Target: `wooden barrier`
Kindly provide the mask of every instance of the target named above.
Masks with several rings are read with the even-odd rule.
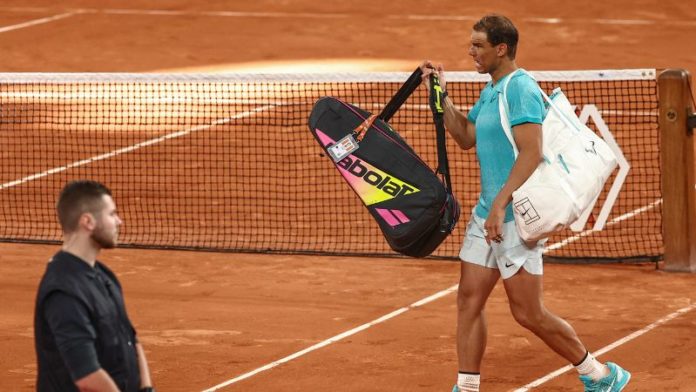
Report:
[[[696,124],[696,117],[694,111],[689,71],[678,69],[666,69],[658,77],[659,101],[659,117],[661,145],[662,210],[663,236],[665,250],[663,268],[668,271],[696,272],[696,143],[693,128]]]

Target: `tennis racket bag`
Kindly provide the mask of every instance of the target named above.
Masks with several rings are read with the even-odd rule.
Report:
[[[430,255],[450,234],[458,220],[460,211],[459,204],[451,192],[444,139],[444,125],[438,145],[439,169],[434,172],[392,128],[387,121],[421,82],[420,70],[416,70],[380,115],[372,114],[353,105],[332,97],[323,97],[316,102],[309,118],[310,130],[333,164],[362,201],[378,224],[387,242],[394,251],[413,257],[424,257]],[[437,172],[443,175],[444,181],[438,177]]]

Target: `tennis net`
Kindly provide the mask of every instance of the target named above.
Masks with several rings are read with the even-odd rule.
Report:
[[[61,236],[53,208],[58,192],[67,181],[84,178],[102,181],[112,189],[124,224],[119,241],[126,246],[264,252],[378,255],[393,255],[370,215],[338,174],[307,129],[307,118],[314,103],[320,96],[335,96],[373,112],[379,112],[410,74],[402,73],[318,74],[0,74],[0,241],[57,242]],[[662,255],[660,170],[656,70],[655,69],[533,73],[547,93],[560,86],[592,129],[616,142],[627,162],[608,181],[583,232],[564,232],[548,240],[546,255],[559,258],[613,259],[658,258]],[[448,146],[455,194],[463,206],[463,215],[453,235],[434,253],[437,257],[457,257],[467,221],[480,189],[474,150],[463,152],[449,139]],[[411,96],[390,123],[433,168],[436,163],[435,132],[423,87]],[[467,72],[451,72],[447,75],[449,96],[465,111],[472,106],[489,77]],[[602,230],[593,230],[593,222],[606,222]]]

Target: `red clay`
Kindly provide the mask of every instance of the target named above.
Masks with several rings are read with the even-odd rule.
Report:
[[[163,391],[202,390],[260,367],[457,284],[457,262],[394,259],[206,253],[120,249],[103,253],[103,260],[115,270],[124,284],[128,309],[148,353],[157,385]],[[254,391],[281,389],[291,391],[311,391],[329,388],[340,391],[425,391],[448,390],[457,368],[454,348],[455,294],[449,295],[324,348],[235,384],[225,390]],[[546,305],[573,324],[588,347],[597,350],[693,302],[696,292],[693,275],[658,272],[653,265],[603,265],[587,266],[550,264],[546,266]],[[56,246],[0,244],[0,290],[3,300],[0,339],[5,342],[0,366],[2,390],[31,390],[35,369],[31,323],[34,296],[40,274]],[[635,373],[631,391],[690,391],[689,380],[696,372],[696,339],[693,335],[696,313],[690,312],[601,357],[618,361]],[[494,291],[488,306],[489,344],[484,369],[486,391],[506,391],[532,381],[566,364],[511,318],[501,284]],[[541,386],[544,391],[574,391],[578,386],[572,372]]]
[[[534,0],[517,7],[501,0],[479,4],[406,0],[391,4],[361,0],[347,3],[263,0],[232,5],[222,1],[110,1],[100,2],[104,8],[181,10],[184,14],[177,16],[85,13],[65,19],[0,34],[0,68],[4,71],[106,71],[137,72],[250,62],[337,58],[405,60],[409,71],[425,58],[440,61],[450,70],[472,70],[466,53],[471,20],[418,20],[407,15],[478,16],[493,10],[508,15],[518,24],[522,37],[518,63],[530,70],[681,67],[696,71],[696,10],[687,2],[620,1],[576,4]],[[128,309],[148,353],[155,382],[160,391],[199,391],[272,362],[454,285],[458,276],[457,262],[396,259],[204,253],[121,249],[103,253],[103,260],[115,270],[124,285]],[[229,387],[229,391],[448,391],[455,378],[454,324],[455,296],[451,294],[363,332]],[[695,276],[663,273],[647,265],[546,265],[546,303],[573,324],[588,347],[594,351],[694,302],[696,295]],[[40,275],[56,246],[0,244],[0,390],[25,391],[34,389],[35,365],[32,335],[33,300]],[[696,313],[689,312],[600,357],[618,361],[634,373],[629,391],[694,391],[696,374]],[[485,391],[511,391],[566,364],[514,322],[509,313],[501,285],[494,291],[489,304],[489,344],[483,370]],[[0,27],[62,13],[72,7],[95,7],[91,1],[33,1],[5,0],[0,8]],[[213,10],[293,13],[334,14],[338,17],[212,17],[195,13]],[[577,391],[579,386],[572,371],[537,388],[542,391]],[[529,18],[562,18],[559,24]],[[18,11],[9,7],[38,7]]]

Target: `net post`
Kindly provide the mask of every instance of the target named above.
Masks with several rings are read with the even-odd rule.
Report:
[[[668,271],[696,272],[696,138],[689,128],[694,109],[691,105],[690,76],[688,71],[681,69],[666,69],[658,77],[660,139],[661,145],[662,188],[663,204],[662,230],[664,246],[664,269]]]

